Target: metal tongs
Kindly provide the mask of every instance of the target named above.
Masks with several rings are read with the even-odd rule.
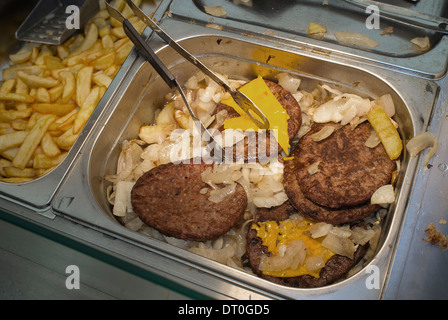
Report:
[[[269,121],[257,106],[245,95],[240,91],[233,88],[220,79],[217,75],[182,47],[167,34],[136,5],[130,0],[126,0],[126,2],[138,17],[164,40],[176,51],[186,59],[197,67],[205,74],[231,94],[234,100],[256,125],[261,129],[269,129]],[[201,125],[202,130],[206,132],[214,140],[212,136],[207,130],[201,121],[197,118],[189,104],[182,88],[174,76],[162,62],[148,44],[134,28],[132,25],[119,11],[108,3],[112,0],[105,0],[106,6],[108,11],[111,16],[121,22],[124,30],[126,34],[134,44],[140,53],[154,68],[167,84],[171,88],[176,88],[180,93],[189,111],[192,118]],[[261,120],[257,119],[252,113],[258,116]]]

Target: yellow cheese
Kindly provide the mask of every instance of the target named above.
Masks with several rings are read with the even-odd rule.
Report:
[[[272,221],[259,222],[251,227],[257,231],[257,236],[262,239],[263,244],[272,255],[278,255],[280,246],[285,245],[287,247],[290,242],[294,240],[302,240],[306,246],[306,258],[311,257],[320,256],[323,260],[324,264],[335,254],[321,245],[321,239],[314,239],[309,236],[306,231],[310,229],[314,224],[311,220],[304,219],[299,222],[290,219],[278,222]],[[264,270],[262,274],[278,277],[295,277],[308,274],[314,277],[319,278],[320,269],[309,271],[305,264],[300,264],[297,269],[293,269],[287,268],[280,271],[268,271]]]
[[[242,87],[240,91],[250,98],[254,103],[261,110],[268,120],[270,124],[270,130],[273,130],[274,135],[280,146],[288,155],[290,146],[289,141],[287,120],[290,118],[286,111],[270,90],[261,76],[259,76]],[[224,129],[239,129],[244,131],[249,130],[258,131],[259,129],[256,125],[234,101],[232,98],[221,100],[222,103],[232,107],[241,115],[237,117],[225,120]]]

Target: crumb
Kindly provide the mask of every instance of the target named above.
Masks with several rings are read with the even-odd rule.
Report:
[[[382,29],[381,35],[392,35],[393,31],[393,27],[391,26],[386,27],[383,31]]]
[[[448,248],[448,237],[443,235],[440,231],[436,230],[433,224],[431,223],[425,231],[427,234],[427,239],[422,239],[425,241],[429,242],[434,245],[436,245],[444,250]]]
[[[446,224],[447,222],[448,221],[444,219],[440,219],[439,224]]]

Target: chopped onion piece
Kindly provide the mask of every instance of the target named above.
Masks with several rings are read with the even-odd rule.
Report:
[[[325,265],[325,263],[322,257],[318,256],[312,256],[306,258],[305,263],[306,269],[309,271],[315,271],[320,269],[324,267]]]
[[[329,233],[322,242],[322,246],[326,247],[326,248],[335,253],[338,254],[348,257],[352,260],[355,250],[356,252],[356,247],[355,245],[350,239],[346,238],[342,238],[337,236],[332,233]]]
[[[315,133],[311,135],[311,137],[314,142],[318,142],[323,140],[327,138],[332,134],[339,128],[335,126],[324,126],[322,129]]]
[[[334,32],[335,36],[338,42],[339,42],[346,45],[353,45],[371,48],[371,49],[376,47],[380,44],[374,40],[366,35],[361,33],[351,32]]]
[[[216,261],[224,264],[228,262],[226,261],[231,258],[234,254],[235,250],[232,246],[228,244],[224,248],[220,249],[217,250],[212,248],[196,247],[190,248],[189,251],[200,255]]]
[[[332,228],[332,226],[333,225],[322,222],[317,222],[319,223],[314,224],[308,231],[310,235],[313,239],[319,238],[325,236],[329,233]]]
[[[134,187],[135,182],[123,181],[119,181],[116,185],[115,202],[114,200],[113,214],[116,216],[125,216],[128,211],[131,211],[132,206],[131,201],[131,192],[133,185]]]
[[[426,170],[430,158],[437,152],[438,146],[438,137],[433,134],[429,132],[424,132],[414,137],[406,144],[406,148],[410,154],[411,157],[415,157],[421,152],[427,148],[430,148],[424,160],[424,166],[423,170]]]
[[[375,102],[376,104],[381,105],[389,116],[389,117],[393,117],[395,114],[395,108],[393,100],[391,95],[389,94],[385,94],[376,99]]]
[[[368,139],[366,140],[365,145],[366,147],[371,148],[375,148],[379,143],[380,145],[381,141],[375,131],[376,130],[371,130],[371,133]]]
[[[212,190],[210,191],[210,195],[208,199],[210,201],[216,203],[218,203],[225,199],[227,196],[232,194],[235,192],[236,184],[235,182],[234,184],[218,189]]]
[[[211,15],[218,17],[225,17],[227,14],[226,10],[221,6],[204,6],[204,8],[205,12]]]
[[[316,161],[318,162],[315,162],[307,167],[307,170],[310,175],[312,175],[320,171],[319,169],[319,165],[321,161]]]
[[[429,37],[427,36],[423,37],[417,37],[412,39],[411,42],[416,45],[418,46],[419,50],[426,51],[430,49],[430,44]]]
[[[291,93],[296,93],[300,85],[301,81],[302,80],[293,76],[288,73],[279,73],[278,75],[277,73],[278,84]]]
[[[306,256],[306,246],[303,240],[291,240],[287,245],[284,251],[282,250],[283,257],[278,254],[274,254],[270,256],[262,256],[259,267],[261,271],[267,272],[272,271],[280,271],[288,269],[297,269],[300,264],[303,264]]]
[[[325,35],[327,32],[326,28],[319,24],[313,22],[309,22],[308,31],[308,36],[313,38],[321,40],[324,39]]]
[[[389,204],[394,202],[395,200],[395,195],[393,187],[390,183],[381,187],[376,190],[373,194],[371,198],[371,204]]]

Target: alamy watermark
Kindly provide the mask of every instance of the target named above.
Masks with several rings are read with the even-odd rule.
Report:
[[[365,22],[365,24],[366,28],[370,30],[375,29],[377,30],[380,29],[380,10],[378,6],[374,5],[370,5],[366,8],[365,12],[366,14],[370,14],[367,18]]]
[[[370,265],[366,267],[365,272],[368,275],[365,281],[366,288],[370,290],[373,289],[380,289],[380,270],[378,266],[374,265]]]
[[[66,267],[65,272],[66,274],[70,274],[66,277],[65,285],[68,290],[79,289],[80,289],[80,270],[78,266],[74,265],[70,265]]]
[[[72,29],[80,29],[80,10],[78,6],[74,5],[70,5],[66,7],[66,11],[65,12],[70,15],[66,18],[66,20],[65,24],[67,29],[71,30]]]
[[[264,164],[278,162],[279,149],[278,142],[278,129],[256,131],[250,130],[245,131],[233,129],[228,129],[221,131],[212,128],[202,132],[197,129],[200,125],[198,122],[194,122],[193,130],[183,129],[176,129],[172,131],[168,139],[173,142],[173,146],[170,151],[170,161],[175,164],[186,163],[191,163],[198,164],[202,162],[207,163],[215,162],[228,164],[233,163],[253,163],[260,162]]]

